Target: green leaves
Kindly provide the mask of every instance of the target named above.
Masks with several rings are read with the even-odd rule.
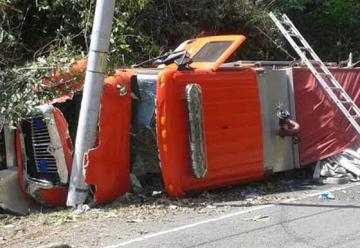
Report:
[[[292,58],[276,47],[280,45],[288,50],[292,50],[273,26],[267,15],[268,11],[283,12],[287,13],[323,60],[334,62],[346,59],[350,51],[354,53],[354,60],[360,59],[360,33],[356,31],[360,25],[360,2],[356,0],[259,0],[253,1],[243,0],[117,0],[110,44],[109,63],[111,69],[130,65],[174,48],[182,41],[198,36],[228,34],[244,34],[248,39],[235,59],[287,60]],[[5,83],[5,88],[0,93],[0,112],[15,123],[33,113],[34,106],[50,98],[55,94],[42,87],[42,80],[51,76],[52,68],[61,67],[67,68],[77,56],[83,56],[87,53],[95,7],[95,0],[0,0],[0,77]]]
[[[0,89],[0,114],[11,126],[15,127],[18,123],[31,117],[38,113],[37,106],[48,102],[52,99],[64,93],[64,90],[58,90],[50,86],[54,77],[55,72],[61,75],[63,72],[68,72],[70,67],[79,56],[74,46],[70,46],[73,50],[66,49],[67,46],[56,47],[55,45],[49,48],[48,56],[38,57],[34,62],[29,62],[22,66],[15,66],[10,68],[6,68],[0,71],[0,79],[3,83]],[[61,80],[66,81],[77,80],[78,75],[75,74],[68,78],[62,79]],[[53,82],[56,83],[67,83],[65,82]]]
[[[349,53],[353,52],[355,61],[360,59],[360,33],[356,31],[360,24],[360,2],[356,0],[342,1],[344,0],[318,0],[314,1],[306,0],[293,0],[291,1],[278,1],[275,7],[288,14],[292,20],[302,33],[310,42],[313,47],[323,60],[337,62],[347,59]]]

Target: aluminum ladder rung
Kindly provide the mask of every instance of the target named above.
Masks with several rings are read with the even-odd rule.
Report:
[[[288,34],[292,37],[295,37],[300,39],[301,37],[301,35],[294,33],[293,33]]]
[[[336,91],[342,91],[344,90],[340,87],[330,87],[331,90]]]
[[[341,85],[336,79],[314,51],[289,18],[284,14],[281,16],[280,21],[271,11],[269,15],[272,20],[277,27],[300,57],[301,61],[308,67],[318,82],[333,101],[339,109],[345,116],[351,124],[358,134],[360,134],[360,126],[357,121],[360,117],[360,110],[355,103],[341,86]],[[339,91],[344,100],[340,100],[340,96],[334,93],[334,91]],[[355,112],[355,115],[350,114],[348,107]],[[293,37],[297,37],[301,45],[300,45],[295,41]],[[316,66],[320,67],[321,71],[319,71],[313,66],[316,62]],[[310,60],[307,56],[311,57],[315,60]],[[327,82],[324,76],[329,80]]]
[[[299,47],[300,50],[308,50],[306,51],[311,50],[307,47]]]
[[[291,27],[292,25],[292,23],[288,21],[282,21],[279,23],[284,24]]]
[[[322,76],[324,76],[331,80],[333,80],[333,75],[332,75],[328,73],[318,73]]]
[[[313,64],[319,65],[319,62],[316,60],[308,60]]]

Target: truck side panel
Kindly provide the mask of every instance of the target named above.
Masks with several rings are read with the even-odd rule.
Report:
[[[264,176],[262,132],[259,96],[255,70],[246,69],[242,71],[222,71],[214,72],[210,70],[184,71],[165,71],[160,77],[157,89],[157,127],[158,143],[163,177],[166,190],[171,196],[179,196],[192,190],[222,186],[244,181],[260,178]],[[202,91],[204,118],[204,123],[208,168],[208,175],[201,179],[194,179],[191,174],[189,157],[188,120],[184,97],[186,84],[196,83],[201,85]]]
[[[296,114],[297,120],[301,126],[299,150],[300,161],[301,167],[310,163],[318,161],[334,155],[349,147],[355,145],[357,141],[357,136],[352,127],[348,121],[322,88],[316,81],[308,69],[304,68],[294,68],[293,72],[295,96]],[[353,100],[360,106],[360,69],[332,69],[331,71],[335,77]]]

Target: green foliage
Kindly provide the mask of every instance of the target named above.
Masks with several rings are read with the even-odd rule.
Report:
[[[149,38],[158,46],[160,51],[164,51],[173,48],[185,39],[208,35],[235,34],[244,34],[247,38],[247,42],[236,58],[240,59],[292,59],[292,57],[280,49],[276,49],[277,45],[284,43],[276,29],[272,28],[273,24],[267,15],[270,10],[276,10],[279,8],[274,6],[274,1],[225,0],[149,0],[142,10],[133,16],[130,20],[131,26],[140,31],[145,37]]]
[[[70,66],[72,65],[79,56],[74,46],[62,43],[60,44],[55,44],[49,47],[49,53],[47,57],[38,57],[36,61],[26,63],[26,64],[20,67],[16,66],[0,71],[0,81],[4,82],[0,85],[0,116],[5,119],[9,125],[15,127],[20,121],[25,120],[39,113],[38,112],[37,106],[48,102],[65,92],[49,86],[66,82],[51,82],[55,72],[62,73],[69,71]],[[73,78],[69,78],[68,80],[73,80]],[[75,77],[78,75],[72,75]]]
[[[174,47],[185,39],[198,36],[219,34],[242,33],[248,37],[247,46],[242,51],[242,58],[271,59],[285,59],[290,57],[275,47],[271,39],[280,42],[279,36],[267,16],[268,11],[286,12],[311,42],[322,58],[335,61],[346,58],[347,54],[352,50],[358,57],[360,34],[354,31],[359,25],[360,3],[356,0],[281,0],[275,1],[267,0],[123,0],[116,2],[116,8],[111,41],[110,64],[115,67],[124,64],[128,65],[150,57]],[[82,51],[87,51],[88,47],[95,5],[95,0],[0,0],[0,65],[23,64],[26,60],[43,55],[42,51],[47,51],[46,47],[64,37],[70,37],[76,45],[80,46]]]
[[[21,52],[23,45],[21,40],[20,25],[22,18],[23,20],[22,12],[11,4],[9,1],[0,1],[0,69],[2,65],[4,65],[18,61],[21,56]]]
[[[267,15],[269,11],[286,12],[308,40],[323,60],[336,62],[346,59],[349,52],[354,52],[354,59],[360,59],[360,33],[356,32],[360,24],[360,2],[356,0],[253,0],[117,0],[110,44],[109,62],[111,68],[130,65],[176,47],[183,40],[206,35],[235,34],[241,33],[247,36],[246,43],[237,55],[235,59],[290,59],[296,57],[284,39],[274,27]],[[0,115],[4,115],[14,123],[34,113],[34,106],[52,97],[54,93],[42,88],[42,80],[50,75],[53,67],[64,67],[74,58],[86,54],[88,49],[96,0],[0,0],[0,76],[6,85],[0,91]],[[277,49],[277,45],[284,49]]]
[[[283,0],[277,2],[275,7],[282,12],[286,12],[315,50],[324,61],[329,61],[338,62],[347,58],[349,53],[353,52],[355,58],[360,59],[360,33],[356,31],[360,24],[360,2],[356,0],[318,0],[314,1],[308,0],[294,0],[288,1]]]
[[[132,21],[132,19],[139,10],[144,6],[145,2],[146,1],[142,0],[136,5],[136,1],[129,1],[133,3],[126,7],[121,5],[116,8],[114,15],[115,16],[113,26],[110,42],[110,67],[114,68],[127,65],[136,63],[140,60],[159,54],[159,49],[149,37],[143,34],[140,30],[135,28],[134,25],[129,25]]]
[[[49,79],[56,68],[62,68],[64,71],[75,58],[84,56],[88,48],[95,6],[95,1],[79,0],[30,0],[26,1],[16,0],[0,0],[0,80],[4,82],[0,89],[0,116],[8,121],[11,125],[15,125],[21,121],[30,117],[37,113],[36,106],[46,102],[58,94],[44,84],[44,80]],[[148,51],[158,52],[157,47],[137,30],[128,25],[128,20],[146,4],[147,0],[133,0],[126,3],[121,2],[116,10],[115,15],[114,27],[111,39],[111,50],[110,64],[113,68],[125,63],[124,61],[135,61],[141,58],[138,54],[146,53],[150,56]],[[147,51],[144,47],[150,47]]]

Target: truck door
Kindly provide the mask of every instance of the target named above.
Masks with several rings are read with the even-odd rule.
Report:
[[[182,71],[167,69],[161,74],[157,87],[157,134],[162,173],[166,191],[173,196],[179,196],[192,190],[217,187],[254,179],[262,177],[264,173],[261,119],[259,96],[255,70],[247,68],[221,68],[222,63],[228,59],[244,40],[243,36],[222,36],[193,42],[186,48],[191,50],[191,56],[194,62],[190,65],[194,69]]]

